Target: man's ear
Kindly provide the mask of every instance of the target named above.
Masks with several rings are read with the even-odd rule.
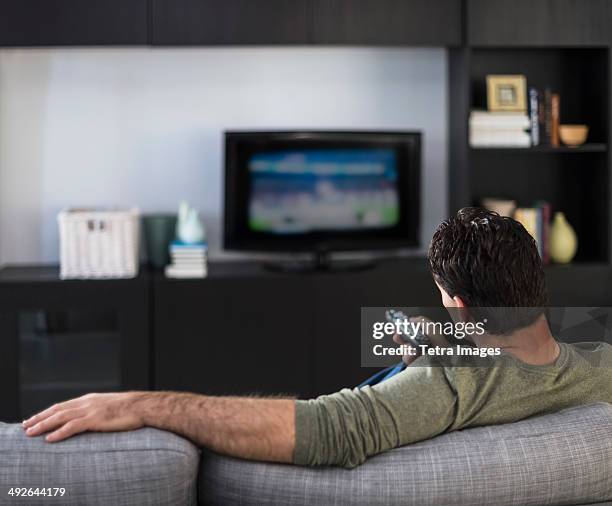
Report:
[[[462,299],[458,296],[455,296],[452,298],[457,308],[466,308],[467,306]]]
[[[459,296],[453,297],[453,301],[455,305],[457,313],[459,316],[460,321],[467,322],[472,321],[471,313],[468,307],[465,303]]]

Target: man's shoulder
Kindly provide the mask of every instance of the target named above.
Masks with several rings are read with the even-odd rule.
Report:
[[[612,345],[603,341],[601,342],[582,342],[567,344],[565,345],[574,357],[580,359],[585,360],[593,365],[600,366],[612,367]]]

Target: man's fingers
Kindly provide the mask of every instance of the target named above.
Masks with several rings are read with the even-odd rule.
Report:
[[[22,426],[27,429],[38,423],[42,420],[49,417],[56,413],[60,408],[61,404],[56,404],[22,422]]]
[[[443,335],[436,334],[435,332],[425,332],[423,328],[423,334],[426,335],[429,340],[432,346],[445,347],[449,344],[447,340]],[[421,323],[425,326],[429,323],[434,323],[430,318],[423,316],[415,316],[408,319],[415,324]]]
[[[85,431],[88,429],[87,418],[79,418],[78,419],[74,419],[61,426],[60,428],[50,434],[46,436],[46,441],[51,442],[58,442]]]
[[[61,411],[74,406],[80,399],[79,398],[56,404],[22,422],[22,426],[26,429],[29,428],[43,420],[52,416]]]
[[[45,418],[26,429],[26,434],[29,436],[36,436],[50,431],[74,419],[80,418],[83,414],[82,410],[72,409],[68,409],[66,410],[60,411]]]

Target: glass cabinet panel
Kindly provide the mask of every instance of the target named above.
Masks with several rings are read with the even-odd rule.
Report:
[[[19,357],[20,417],[24,418],[55,403],[88,393],[118,390],[121,384],[121,371],[120,367],[121,351],[120,346],[121,342],[116,313],[112,310],[88,309],[53,311],[41,310],[25,311],[19,312]]]

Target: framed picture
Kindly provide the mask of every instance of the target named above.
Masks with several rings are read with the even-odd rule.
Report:
[[[489,111],[514,111],[523,112],[527,110],[526,89],[526,79],[524,75],[489,75],[486,77],[487,85],[487,99]]]

